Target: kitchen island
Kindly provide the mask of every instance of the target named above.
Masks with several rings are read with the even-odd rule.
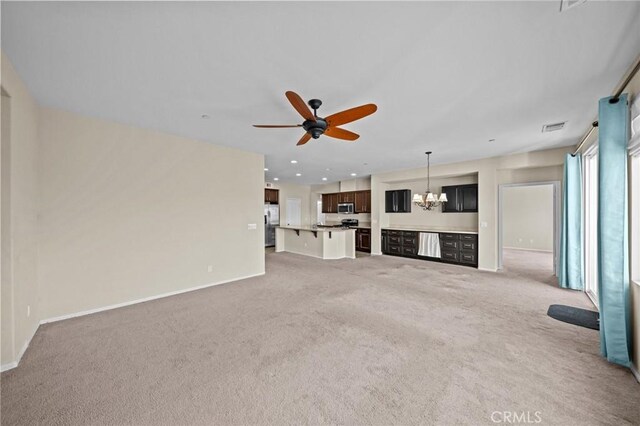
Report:
[[[317,228],[306,226],[280,226],[276,228],[276,237],[275,252],[288,252],[325,259],[355,258],[355,229],[347,228]]]

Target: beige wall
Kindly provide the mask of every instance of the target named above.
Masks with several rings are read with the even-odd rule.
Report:
[[[263,175],[263,156],[169,135],[84,117],[58,110],[41,109],[42,152],[40,165],[41,175],[41,228],[39,290],[42,318],[50,318],[173,292],[208,284],[264,273]],[[248,230],[248,224],[256,224],[257,230]]]
[[[426,211],[419,207],[412,204],[412,208],[410,213],[401,213],[387,214],[388,218],[388,227],[399,226],[403,227],[412,226],[429,226],[437,229],[444,228],[455,230],[477,231],[478,227],[478,213],[442,213],[442,209],[438,207],[430,211]],[[470,184],[479,182],[476,174],[465,176],[446,178],[432,178],[430,184],[431,191],[440,194],[442,186]],[[388,185],[388,190],[392,190],[407,189],[411,190],[411,194],[424,194],[427,188],[427,179],[423,178],[415,181],[394,183]]]
[[[554,149],[457,163],[431,166],[431,178],[452,177],[477,174],[479,206],[478,219],[479,249],[479,269],[495,271],[498,263],[497,240],[497,195],[499,178],[505,179],[504,183],[512,179],[503,177],[508,173],[504,170],[533,169],[541,169],[550,167],[555,170],[563,165],[565,154],[572,151],[572,147]],[[380,174],[372,176],[372,254],[380,254],[380,229],[390,225],[390,215],[384,213],[384,192],[392,184],[425,178],[426,174],[426,168],[418,168]],[[427,215],[423,222],[414,224],[427,226]]]
[[[309,185],[300,185],[289,183],[274,183],[273,188],[279,190],[279,203],[280,225],[286,225],[287,213],[287,209],[286,202],[287,198],[299,198],[301,201],[301,225],[310,225],[311,223],[315,223],[315,216],[311,216],[310,201],[311,191]]]
[[[4,368],[17,360],[23,353],[38,325],[39,315],[37,304],[37,282],[38,266],[37,225],[38,173],[37,162],[39,145],[38,132],[39,108],[5,56],[2,54],[1,86],[8,98],[3,97],[2,126],[2,204],[1,208],[2,220],[2,280],[0,296],[2,300],[1,363]]]
[[[498,184],[528,183],[535,182],[547,182],[556,181],[563,182],[564,164],[560,165],[541,167],[536,167],[517,169],[510,169],[498,170],[497,177]]]
[[[554,212],[553,207],[554,203],[553,185],[537,185],[535,186],[504,187],[503,192],[502,206],[503,210],[503,247],[546,251],[553,252],[554,236]]]

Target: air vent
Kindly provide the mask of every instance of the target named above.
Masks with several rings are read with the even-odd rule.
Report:
[[[542,132],[550,132],[557,131],[562,129],[566,123],[567,122],[558,122],[560,123],[555,123],[543,125]]]
[[[586,0],[561,0],[560,5],[560,12],[563,12],[579,5],[586,2]]]

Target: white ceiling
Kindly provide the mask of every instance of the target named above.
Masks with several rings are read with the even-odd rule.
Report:
[[[545,2],[365,3],[361,2],[245,3],[166,2],[2,3],[2,48],[39,102],[44,105],[266,154],[267,177],[308,184],[321,183],[322,176],[331,181],[385,171],[425,165],[424,150],[433,150],[432,163],[445,163],[575,144],[597,114],[597,99],[609,95],[640,51],[640,2],[589,2],[559,14],[559,1]],[[343,127],[362,135],[355,144],[322,137],[300,148],[295,145],[302,134],[302,129],[255,129],[251,123],[295,124],[302,121],[284,97],[285,90],[297,91],[304,99],[321,98],[320,116],[370,102],[378,104],[378,113]],[[563,131],[541,134],[542,124],[569,120]]]

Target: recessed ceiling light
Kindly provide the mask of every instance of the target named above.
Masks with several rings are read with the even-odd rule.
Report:
[[[354,177],[358,175],[355,173],[351,173],[351,177],[352,176]]]
[[[201,117],[203,119],[210,119],[210,115],[206,114],[202,114]]]
[[[292,165],[293,164],[297,164],[297,160],[291,160]]]
[[[322,181],[327,181],[327,179],[328,178],[324,177],[323,176]]]
[[[330,171],[331,169],[330,168],[326,168],[326,171]]]
[[[301,175],[301,173],[296,173],[296,176],[300,177]]]
[[[269,171],[269,169],[268,168],[264,168],[264,171]]]
[[[278,181],[280,179],[276,177],[272,179],[275,181]]]

